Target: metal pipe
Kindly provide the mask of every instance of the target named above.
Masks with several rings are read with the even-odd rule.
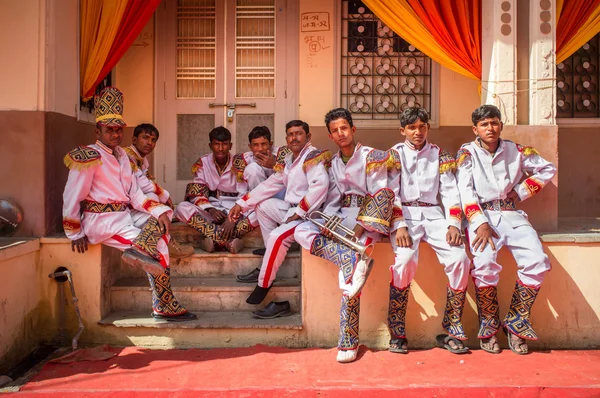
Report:
[[[76,296],[73,280],[72,274],[67,268],[61,267],[54,272],[48,275],[49,277],[54,279],[60,283],[64,283],[64,277],[69,283],[71,292],[72,300],[78,319],[79,328],[72,340],[72,347],[73,351],[77,350],[78,344],[78,340],[80,336],[84,330],[84,326],[78,305],[78,299]]]

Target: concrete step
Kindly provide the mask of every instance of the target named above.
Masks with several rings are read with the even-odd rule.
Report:
[[[235,254],[224,252],[207,253],[197,248],[195,254],[187,258],[172,261],[171,266],[171,274],[174,278],[189,277],[228,276],[234,279],[238,274],[245,274],[256,268],[261,268],[263,256],[252,255],[252,248],[247,248],[239,253]],[[290,250],[278,272],[277,277],[286,279],[293,278],[298,278],[301,274],[301,252]],[[120,266],[119,274],[121,278],[127,278],[136,277],[140,278],[145,277],[145,273],[138,269],[122,263]]]
[[[271,301],[289,301],[292,312],[299,312],[301,305],[301,287],[299,278],[277,279],[268,294],[262,305],[251,305],[244,302],[256,285],[248,283],[240,283],[230,277],[203,277],[201,278],[172,278],[172,287],[177,300],[189,310],[195,312],[245,311],[249,313],[262,307]],[[111,307],[113,311],[149,311],[151,302],[151,293],[147,278],[127,278],[116,281],[111,290]]]
[[[210,312],[196,312],[198,319],[193,321],[179,322],[172,322],[156,320],[149,315],[148,311],[143,312],[127,311],[112,312],[110,315],[98,322],[100,325],[109,326],[113,326],[121,328],[148,328],[171,329],[291,329],[298,330],[302,329],[302,320],[300,314],[295,313],[290,316],[266,320],[253,318],[251,312],[232,311]]]

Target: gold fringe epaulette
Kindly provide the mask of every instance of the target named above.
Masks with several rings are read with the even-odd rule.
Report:
[[[72,170],[85,170],[91,167],[96,167],[102,165],[101,156],[99,152],[92,148],[87,146],[79,146],[79,147],[71,151],[64,157],[63,161],[66,167]]]
[[[396,166],[395,162],[396,162],[390,151],[385,151],[376,149],[372,149],[367,155],[366,160],[366,174],[370,174],[375,171],[384,168],[387,170],[389,170]]]
[[[450,172],[454,173],[456,169],[456,162],[453,156],[448,152],[444,150],[440,150],[439,155],[439,170],[440,174],[447,173],[445,172]]]
[[[539,155],[538,151],[534,148],[530,146],[522,146],[518,144],[517,143],[517,147],[519,151],[524,155],[522,156],[528,157],[534,155]]]
[[[331,152],[328,150],[315,150],[308,154],[304,161],[303,166],[303,170],[306,172],[312,167],[317,164],[323,163],[327,169],[327,165],[331,160]]]
[[[282,172],[285,168],[285,159],[288,154],[292,152],[290,148],[286,146],[281,146],[278,150],[276,158],[276,164],[273,168],[274,172]]]
[[[142,167],[141,166],[143,162],[143,158],[136,153],[130,146],[127,147],[123,147],[123,149],[126,153],[128,157],[132,160],[137,163],[138,167]]]
[[[191,169],[192,174],[194,174],[195,175],[199,169],[201,169],[203,166],[202,160],[200,157],[193,165]]]
[[[139,169],[138,165],[136,163],[133,159],[129,158],[130,163],[132,171],[135,172],[137,172]]]
[[[471,156],[470,152],[466,149],[465,148],[461,148],[457,153],[456,162],[457,167],[460,167],[461,165],[466,159],[471,157]]]
[[[388,166],[388,170],[393,170],[393,169],[397,170],[401,170],[401,160],[400,155],[398,151],[392,148],[388,150],[388,151],[391,158],[389,161]]]
[[[236,176],[238,182],[243,182],[245,181],[244,176],[245,167],[247,166],[247,162],[245,161],[244,156],[243,154],[237,154],[233,156],[232,168]]]

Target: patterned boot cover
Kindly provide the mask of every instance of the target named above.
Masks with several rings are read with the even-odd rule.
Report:
[[[388,327],[392,339],[406,338],[405,325],[405,317],[407,308],[410,285],[401,290],[390,284],[390,293],[388,315]]]
[[[489,338],[495,335],[500,326],[499,311],[499,307],[497,295],[497,286],[487,286],[489,287],[476,288],[476,298],[480,327],[478,333],[478,338],[482,339],[485,338]]]
[[[348,296],[343,295],[342,297],[340,313],[340,332],[338,344],[338,350],[353,350],[358,348],[359,342],[359,324],[360,302],[360,296],[349,299]]]
[[[168,316],[172,316],[185,314],[188,311],[182,306],[178,302],[175,298],[171,288],[170,279],[170,269],[166,268],[164,273],[159,276],[155,277],[148,273],[148,277],[152,291],[152,303],[153,311],[158,314]]]
[[[157,248],[158,243],[162,237],[162,233],[157,219],[151,216],[142,227],[139,235],[132,241],[132,245],[146,253],[165,266],[163,257],[159,252]]]
[[[447,286],[447,299],[444,316],[442,323],[442,327],[447,331],[450,336],[460,340],[466,340],[467,338],[466,334],[465,334],[462,322],[462,314],[466,299],[466,290],[462,291],[453,289],[449,286]]]
[[[246,234],[254,229],[254,228],[250,223],[247,217],[244,217],[243,219],[237,222],[234,231],[232,238],[240,238],[244,236]]]
[[[219,230],[218,226],[204,219],[200,214],[196,213],[188,220],[187,224],[194,229],[200,233],[203,237],[211,239],[218,243],[225,243],[219,236]]]
[[[311,254],[332,262],[339,267],[343,274],[345,281],[348,285],[351,281],[356,265],[359,260],[359,254],[355,251],[346,246],[324,236],[319,234],[313,241],[310,252]]]
[[[524,339],[537,340],[537,336],[530,322],[530,313],[540,288],[536,288],[523,285],[518,279],[513,293],[509,310],[503,322],[503,326],[516,335]]]

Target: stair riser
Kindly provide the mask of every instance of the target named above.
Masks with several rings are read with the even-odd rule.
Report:
[[[204,258],[195,256],[189,258],[173,261],[171,265],[171,277],[196,277],[219,276],[229,276],[234,278],[238,275],[247,273],[256,268],[260,268],[262,264],[262,257],[258,256],[248,257],[206,257]],[[277,278],[296,278],[300,276],[301,258],[297,257],[287,258],[281,266],[277,274]],[[140,277],[147,277],[143,271],[123,263],[121,263],[119,274],[121,278]]]
[[[261,305],[250,305],[245,302],[247,298],[250,294],[252,290],[240,291],[182,291],[175,288],[174,293],[178,301],[188,309],[192,311],[204,311],[208,312],[221,311],[253,311],[262,308],[271,301],[289,301],[293,312],[298,312],[300,307],[300,290],[287,288],[279,290],[275,287],[269,293]],[[148,290],[132,289],[124,290],[113,290],[111,294],[112,311],[151,311],[151,292]]]

